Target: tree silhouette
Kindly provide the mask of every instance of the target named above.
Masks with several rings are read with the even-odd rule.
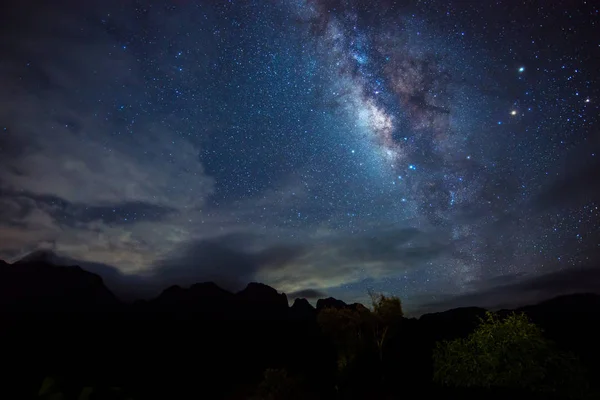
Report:
[[[380,362],[383,362],[383,352],[386,341],[392,334],[396,333],[403,318],[403,312],[401,302],[399,298],[395,296],[387,296],[369,291],[372,302],[373,312],[370,322]]]
[[[43,381],[38,393],[38,398],[46,400],[85,400],[100,399],[123,400],[133,400],[117,387],[97,387],[77,385],[70,385],[66,382],[56,378],[48,376]]]
[[[289,375],[286,369],[276,369],[270,368],[265,370],[262,382],[259,385],[255,396],[250,400],[299,400],[306,397],[302,388],[300,380]]]
[[[338,372],[342,374],[354,359],[360,347],[363,336],[361,329],[363,319],[358,311],[353,310],[346,308],[334,308],[326,308],[320,311],[317,317],[318,323],[325,335],[332,339],[336,349],[338,357]]]
[[[318,322],[323,333],[333,341],[337,355],[337,381],[336,388],[339,394],[342,388],[347,389],[350,385],[355,391],[361,384],[363,388],[371,384],[380,385],[384,380],[384,373],[383,356],[386,343],[392,336],[398,332],[403,316],[401,303],[398,297],[381,295],[369,292],[372,300],[372,311],[359,304],[342,307],[332,307],[321,310],[317,317]],[[355,380],[359,375],[362,379],[360,383]]]

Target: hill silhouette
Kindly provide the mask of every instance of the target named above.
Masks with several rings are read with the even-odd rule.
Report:
[[[46,262],[29,262],[25,259],[11,265],[4,262],[0,263],[0,309],[15,311],[72,311],[76,310],[85,311],[114,307],[119,304],[119,300],[105,286],[100,276],[86,271],[77,266],[60,267]]]
[[[46,258],[32,257],[13,264],[0,261],[0,340],[5,346],[2,362],[9,370],[4,377],[9,389],[32,397],[45,376],[59,376],[70,385],[110,385],[126,388],[136,399],[157,398],[248,398],[269,368],[283,369],[303,378],[307,398],[335,398],[336,351],[330,340],[322,334],[317,321],[317,314],[325,309],[360,311],[365,307],[332,298],[318,300],[316,309],[305,299],[296,299],[290,308],[286,295],[264,284],[252,283],[237,293],[229,292],[210,282],[198,283],[186,288],[172,285],[154,299],[125,303],[112,294],[99,276],[75,266],[55,266]],[[397,377],[385,389],[386,393],[436,393],[437,388],[431,384],[432,368],[431,353],[436,341],[465,337],[474,331],[486,309],[470,307],[423,315],[419,318],[403,318],[399,333],[388,342],[382,367],[386,375]],[[561,347],[579,356],[592,375],[599,373],[600,296],[591,294],[575,294],[516,309],[524,313]],[[377,381],[367,369],[357,376],[353,398],[377,398],[371,383]],[[461,394],[462,398],[482,393]],[[507,314],[512,310],[501,310],[499,315]]]

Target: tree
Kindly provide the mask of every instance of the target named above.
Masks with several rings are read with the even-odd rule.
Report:
[[[53,400],[64,400],[72,398],[79,400],[88,400],[96,398],[108,398],[116,400],[133,400],[129,397],[127,397],[121,389],[116,387],[96,387],[76,385],[68,385],[67,382],[56,379],[52,377],[48,376],[43,381],[38,394],[38,399]]]
[[[301,382],[296,378],[289,376],[287,370],[283,369],[270,369],[265,370],[262,382],[259,385],[257,391],[256,396],[251,399],[256,400],[291,400],[305,398],[302,388]]]
[[[361,345],[362,337],[361,325],[362,321],[361,313],[357,311],[346,308],[325,308],[318,313],[317,320],[324,334],[331,338],[337,351],[338,359],[338,372],[342,374],[355,357]]]
[[[587,386],[577,359],[571,354],[557,349],[554,344],[543,336],[541,329],[529,321],[524,314],[512,314],[502,319],[489,311],[476,330],[465,339],[459,339],[437,343],[433,356],[434,366],[434,380],[442,385],[461,387],[503,388],[522,389],[536,392],[557,393],[565,393],[573,397],[581,397]]]
[[[383,350],[386,339],[398,329],[403,317],[403,312],[401,302],[399,298],[395,296],[388,297],[382,294],[377,294],[371,291],[368,291],[372,301],[373,311],[371,321],[371,325],[376,346],[378,350],[378,355],[381,363],[383,360]]]
[[[385,345],[391,336],[396,332],[403,317],[401,302],[397,297],[388,297],[381,294],[375,294],[371,293],[373,311],[359,304],[338,308],[326,308],[320,311],[317,320],[324,334],[332,339],[336,349],[337,357],[337,383],[336,388],[339,394],[340,390],[352,385],[352,390],[357,390],[358,386],[366,387],[368,381],[381,383],[384,379],[383,354]],[[360,383],[355,379],[360,376]]]

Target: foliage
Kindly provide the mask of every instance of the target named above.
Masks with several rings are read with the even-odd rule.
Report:
[[[387,338],[397,330],[403,317],[403,312],[401,302],[399,298],[395,296],[388,297],[382,294],[377,294],[369,292],[372,302],[373,311],[372,316],[369,322],[372,330],[380,361],[383,359],[383,350]]]
[[[319,312],[317,319],[323,333],[332,339],[338,355],[338,371],[342,372],[353,360],[361,344],[362,336],[361,324],[363,319],[360,312],[345,308],[325,308]]]
[[[403,316],[403,311],[400,299],[395,296],[386,296],[382,294],[375,294],[371,292],[370,294],[374,313],[383,323],[390,326],[400,322]]]
[[[267,369],[264,373],[263,381],[259,384],[256,395],[252,400],[290,400],[302,398],[302,390],[300,381],[296,378],[289,376],[287,371],[284,369]]]
[[[383,354],[385,345],[391,336],[397,333],[403,316],[402,306],[399,297],[388,297],[381,294],[370,293],[372,300],[372,311],[359,304],[341,308],[327,308],[320,311],[317,318],[319,324],[324,334],[332,339],[337,351],[337,372],[338,390],[343,390],[348,383],[355,387],[355,377],[369,375],[373,377],[377,376],[380,382],[384,380]]]
[[[121,389],[116,387],[100,388],[86,386],[82,387],[76,388],[75,392],[78,393],[74,398],[78,400],[105,399],[115,399],[132,400],[123,394]],[[68,390],[66,390],[64,383],[60,384],[58,380],[52,377],[46,377],[43,382],[38,393],[38,398],[46,400],[66,400],[71,398],[71,396],[67,395]]]
[[[556,349],[552,342],[544,338],[542,331],[523,314],[512,314],[502,320],[492,313],[488,312],[475,332],[465,339],[459,339],[437,343],[433,356],[434,362],[434,380],[444,385],[461,387],[514,388],[544,392],[555,392],[563,390],[571,395],[581,392],[586,386],[581,379],[583,375],[578,363],[573,355]]]
[[[51,377],[46,377],[43,381],[40,389],[38,393],[39,398],[47,400],[64,400],[65,398],[64,394],[60,390],[56,381],[56,380]]]

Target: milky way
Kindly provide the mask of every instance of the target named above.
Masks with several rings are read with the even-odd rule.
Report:
[[[364,301],[368,289],[399,295],[412,312],[468,301],[493,306],[551,295],[529,283],[546,275],[596,266],[599,257],[597,169],[599,96],[598,8],[585,1],[577,7],[475,2],[296,0],[276,2],[112,1],[81,4],[65,0],[52,5],[30,0],[9,5],[2,12],[0,122],[0,257],[13,261],[40,248],[104,274],[108,284],[125,295],[171,284],[211,279],[234,290],[255,279],[291,294],[333,295],[348,301]]]

